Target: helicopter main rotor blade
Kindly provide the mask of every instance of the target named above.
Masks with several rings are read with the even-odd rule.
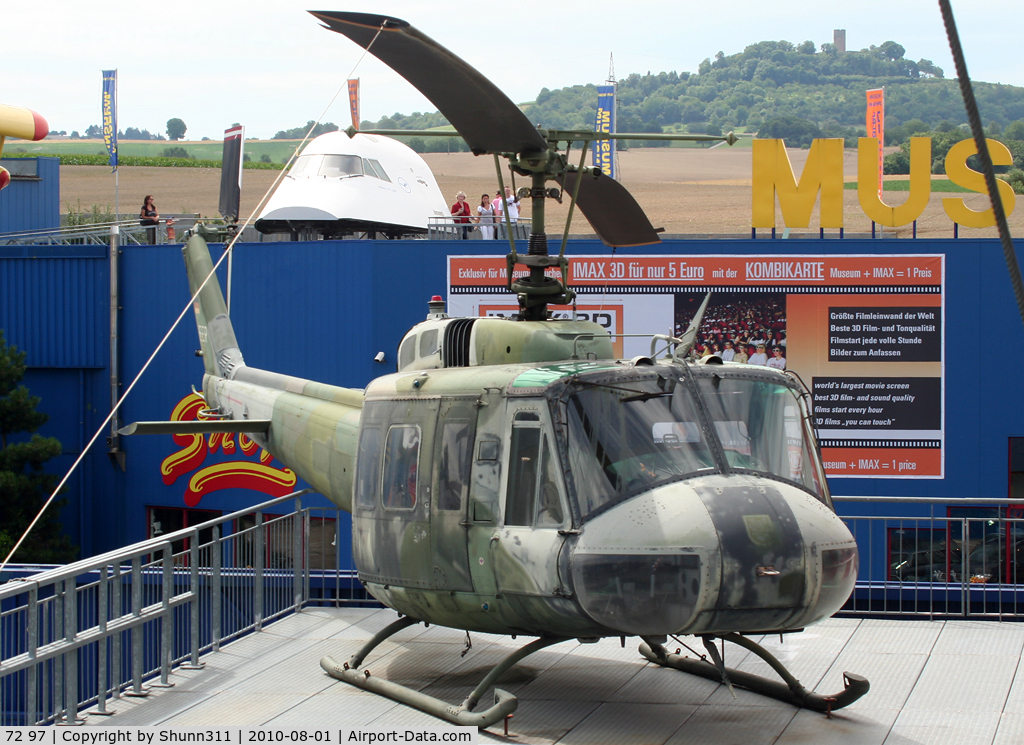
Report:
[[[624,186],[609,176],[594,177],[584,174],[577,197],[577,206],[582,211],[600,239],[609,246],[620,247],[646,245],[660,243],[660,237],[635,199]],[[572,194],[575,187],[577,171],[569,171],[558,179],[565,194]]]
[[[474,154],[493,153],[503,154],[547,151],[548,144],[517,105],[477,70],[405,21],[381,15],[330,11],[309,11],[327,28],[345,36],[369,51],[407,80],[437,107],[465,140]]]

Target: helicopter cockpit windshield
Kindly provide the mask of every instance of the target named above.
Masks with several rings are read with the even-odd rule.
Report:
[[[798,485],[828,504],[814,449],[814,440],[795,388],[756,374],[735,376],[719,372],[695,372],[692,383],[671,369],[661,368],[659,373],[636,370],[635,378],[618,373],[613,376],[595,374],[575,378],[564,395],[568,460],[583,518],[626,497],[665,483],[705,474],[738,472],[766,475]]]

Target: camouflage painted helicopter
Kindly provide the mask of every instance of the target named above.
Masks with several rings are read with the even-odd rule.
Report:
[[[320,664],[330,675],[458,724],[489,726],[516,710],[516,698],[496,688],[493,705],[476,712],[479,701],[505,671],[536,650],[568,639],[639,636],[648,660],[823,711],[848,705],[869,690],[865,678],[847,673],[844,690],[828,698],[808,691],[750,635],[797,631],[838,611],[851,592],[857,575],[858,547],[833,508],[809,418],[806,389],[794,375],[767,368],[686,360],[703,308],[681,338],[655,336],[650,357],[615,360],[610,336],[594,322],[550,319],[547,305],[571,303],[565,254],[549,256],[544,229],[544,199],[562,195],[544,184],[553,179],[571,194],[602,239],[614,246],[658,243],[657,233],[626,189],[605,175],[570,165],[557,142],[594,141],[601,134],[540,131],[480,73],[405,22],[384,16],[317,12],[315,17],[372,52],[426,93],[476,153],[507,157],[512,171],[531,179],[532,231],[527,254],[509,253],[509,287],[521,306],[518,318],[449,318],[440,300],[399,344],[398,371],[375,380],[362,392],[247,367],[239,349],[201,229],[184,248],[205,367],[203,396],[220,421],[188,424],[246,433],[352,516],[354,561],[366,590],[401,616],[343,663],[325,657]],[[362,662],[377,645],[403,628],[423,622],[472,631],[537,637],[497,665],[458,706],[365,672]],[[782,677],[782,682],[726,668],[715,640],[734,642],[762,657]],[[698,635],[708,654],[693,658],[667,652],[667,638],[678,635]],[[176,431],[177,424],[154,423],[150,431]],[[513,265],[525,265],[529,273],[513,281]]]

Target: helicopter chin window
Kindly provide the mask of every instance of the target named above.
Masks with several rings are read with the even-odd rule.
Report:
[[[632,635],[657,635],[678,633],[686,627],[694,615],[701,588],[701,564],[699,556],[691,554],[658,554],[636,555],[582,554],[574,555],[573,576],[582,606],[594,620],[613,630]]]

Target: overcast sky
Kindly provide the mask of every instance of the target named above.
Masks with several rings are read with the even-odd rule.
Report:
[[[183,118],[188,128],[186,139],[221,138],[224,129],[236,121],[245,125],[247,137],[264,138],[320,117],[349,75],[361,78],[363,119],[436,109],[403,79],[368,55],[359,63],[362,50],[342,36],[324,30],[297,0],[253,0],[227,3],[220,0],[186,0],[150,4],[120,0],[67,1],[6,4],[2,14],[5,68],[0,89],[0,103],[36,109],[54,130],[81,131],[100,122],[101,69],[119,69],[119,129],[132,126],[163,134],[168,118]],[[856,50],[891,39],[905,46],[908,59],[930,59],[952,77],[954,68],[936,0],[862,0],[830,4],[816,0],[696,2],[597,3],[580,0],[521,0],[505,3],[428,3],[421,0],[360,0],[317,9],[381,13],[404,19],[478,68],[517,102],[533,100],[541,89],[604,81],[612,54],[616,78],[635,72],[695,71],[703,58],[740,52],[746,45],[763,40],[831,42],[834,28],[846,28],[848,50]],[[971,78],[1024,86],[1024,61],[1020,41],[1024,9],[1023,0],[952,0]],[[342,93],[322,118],[344,127],[348,122],[347,97]],[[602,6],[613,8],[606,15],[593,10]]]

